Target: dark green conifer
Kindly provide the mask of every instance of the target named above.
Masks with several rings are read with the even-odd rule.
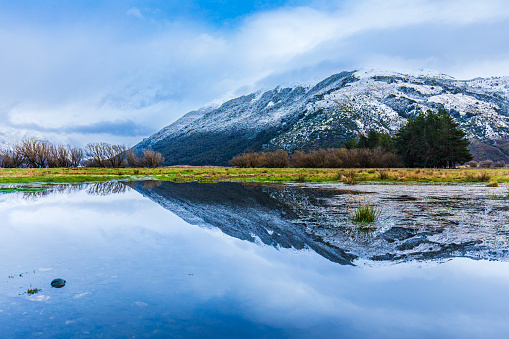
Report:
[[[469,141],[465,138],[466,133],[458,129],[458,125],[448,113],[444,109],[440,109],[437,113],[429,110],[425,113],[421,112],[415,119],[409,118],[407,124],[400,129],[396,135],[396,149],[403,159],[407,167],[445,167],[454,168],[456,164],[463,163],[473,160],[468,150]]]

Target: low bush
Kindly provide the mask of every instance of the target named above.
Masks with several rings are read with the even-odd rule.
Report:
[[[289,167],[289,157],[287,152],[282,150],[274,152],[247,153],[245,153],[230,160],[230,164],[236,167],[245,168],[282,168]]]
[[[478,165],[479,167],[484,168],[492,168],[494,165],[493,161],[489,160],[483,160],[485,161],[480,161]]]
[[[300,151],[296,151],[289,156],[287,152],[282,150],[274,152],[245,153],[232,159],[230,162],[233,166],[245,168],[254,167],[260,167],[281,168],[285,167],[304,168],[384,168],[401,167],[402,163],[401,159],[398,155],[385,151],[380,148],[374,149],[344,149],[331,148],[329,149],[323,149],[308,153]]]

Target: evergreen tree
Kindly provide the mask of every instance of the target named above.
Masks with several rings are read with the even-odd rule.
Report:
[[[361,134],[359,137],[359,140],[357,142],[357,148],[368,148],[367,141],[367,139],[365,135]]]
[[[425,113],[421,112],[415,119],[409,118],[408,123],[399,130],[396,136],[396,148],[398,152],[402,157],[407,167],[455,167],[457,163],[469,162],[472,158],[468,150],[469,141],[465,138],[466,134],[462,130],[458,129],[458,125],[448,113],[441,108],[437,113],[429,110]]]
[[[354,139],[348,140],[343,146],[348,149],[355,148],[362,148],[373,149],[380,148],[387,152],[395,152],[395,144],[393,139],[390,134],[386,133],[381,133],[374,130],[370,130],[367,137],[362,134],[359,136],[358,140]]]

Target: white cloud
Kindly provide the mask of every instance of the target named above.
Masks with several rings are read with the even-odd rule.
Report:
[[[61,126],[92,124],[99,121],[129,120],[157,130],[185,113],[227,93],[244,93],[262,86],[274,86],[281,82],[317,80],[334,72],[365,67],[391,68],[395,70],[429,68],[460,78],[495,75],[509,75],[509,46],[502,44],[509,25],[509,6],[498,0],[475,1],[445,0],[388,1],[365,0],[340,3],[336,6],[286,8],[251,14],[233,29],[212,28],[191,20],[159,21],[142,14],[139,8],[133,7],[122,13],[147,20],[115,22],[111,25],[85,20],[73,25],[0,26],[0,44],[5,52],[0,55],[0,110],[7,119],[17,123],[36,123],[44,127],[57,128]],[[131,143],[136,142],[140,137],[133,137]]]
[[[140,19],[143,19],[144,17],[139,9],[135,7],[133,7],[126,12],[126,13],[128,16],[132,16],[136,17]]]

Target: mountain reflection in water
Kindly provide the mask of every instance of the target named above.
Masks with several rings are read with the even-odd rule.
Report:
[[[486,187],[470,185],[357,185],[346,189],[343,185],[325,184],[278,184],[206,183],[139,182],[129,184],[137,191],[171,211],[190,224],[218,228],[224,233],[236,238],[280,248],[310,249],[331,261],[351,266],[355,260],[381,261],[442,260],[454,257],[466,257],[478,259],[508,260],[507,238],[509,227],[506,223],[509,218],[509,203],[504,198],[502,190],[489,191]],[[349,221],[348,214],[355,200],[355,195],[366,195],[369,200],[379,205],[382,210],[381,220],[368,230],[363,229]]]

